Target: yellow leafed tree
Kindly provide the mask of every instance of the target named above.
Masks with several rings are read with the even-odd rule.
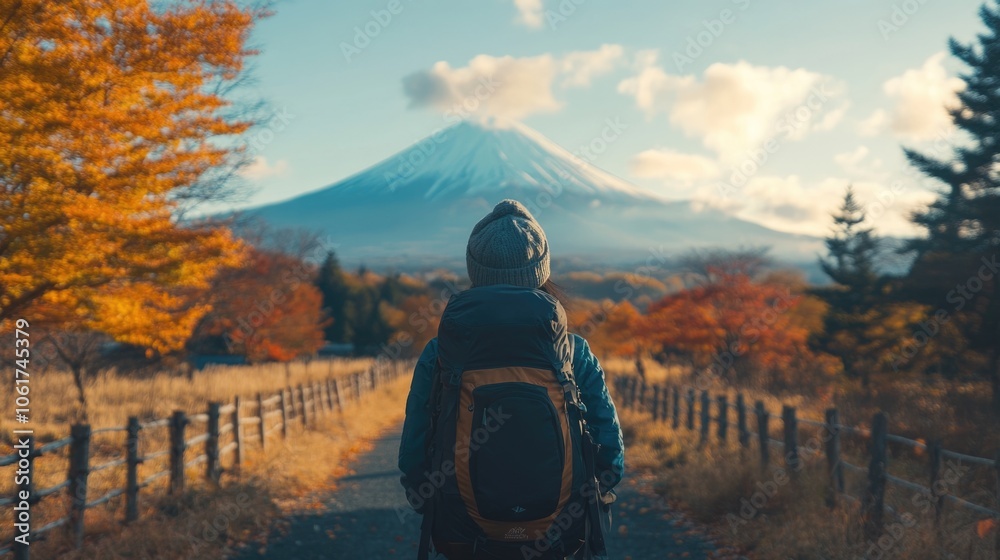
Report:
[[[254,21],[266,13],[223,0],[195,0],[153,5],[147,0],[0,0],[0,267],[0,331],[17,317],[39,317],[67,330],[99,330],[119,340],[162,352],[180,348],[204,309],[197,298],[220,266],[238,264],[244,251],[226,227],[208,222],[181,222],[178,212],[193,201],[208,199],[224,190],[224,169],[233,170],[243,155],[236,139],[254,123],[226,99],[226,90],[241,78],[250,50],[245,46]]]

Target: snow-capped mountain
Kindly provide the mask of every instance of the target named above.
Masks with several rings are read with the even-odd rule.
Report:
[[[500,199],[513,198],[527,205],[546,231],[554,256],[576,256],[604,262],[640,259],[645,255],[678,252],[692,247],[770,245],[776,255],[794,260],[811,259],[820,248],[818,239],[782,233],[711,210],[694,212],[688,202],[668,200],[602,170],[566,150],[529,127],[515,122],[463,121],[428,136],[395,155],[326,188],[286,201],[247,211],[278,227],[301,227],[324,231],[335,244],[342,259],[372,263],[387,260],[464,260],[464,247],[473,225]]]
[[[340,196],[348,194],[367,197],[377,193],[397,193],[407,189],[417,189],[425,200],[439,200],[460,197],[489,197],[511,190],[557,193],[615,201],[655,199],[652,194],[589,164],[578,156],[572,154],[534,130],[518,122],[492,119],[486,121],[463,121],[434,133],[399,153],[332,186]],[[373,182],[373,176],[382,180]]]

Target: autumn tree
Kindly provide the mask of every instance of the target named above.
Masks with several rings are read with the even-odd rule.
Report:
[[[323,330],[328,320],[322,310],[322,297],[312,283],[314,273],[309,265],[288,255],[253,248],[247,265],[225,269],[218,275],[209,300],[212,308],[202,319],[189,346],[192,351],[243,355],[251,362],[274,361],[289,361],[315,353],[324,343]]]
[[[245,157],[237,140],[254,122],[225,97],[231,86],[243,77],[246,58],[254,53],[245,46],[255,19],[264,13],[226,0],[204,0],[154,5],[146,0],[92,1],[0,0],[0,330],[17,316],[43,316],[51,319],[50,328],[104,332],[123,342],[144,345],[158,353],[179,348],[205,309],[197,300],[220,266],[237,264],[242,250],[226,228],[209,220],[178,220],[180,213],[200,201],[219,198],[227,191],[227,178]]]
[[[755,258],[739,259],[733,262],[723,261],[721,266],[705,265],[700,285],[665,297],[651,305],[636,330],[640,339],[669,353],[679,353],[689,356],[696,368],[696,376],[708,371],[709,378],[719,378],[732,382],[745,383],[755,380],[774,382],[795,382],[788,372],[806,376],[818,364],[827,365],[808,348],[808,330],[792,319],[796,316],[789,312],[798,305],[801,296],[781,283],[756,280],[750,275],[762,273],[764,264],[759,255]],[[716,253],[712,261],[722,254]]]

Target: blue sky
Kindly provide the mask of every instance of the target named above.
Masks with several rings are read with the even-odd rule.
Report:
[[[282,200],[326,186],[391,155],[447,123],[464,103],[470,117],[497,116],[520,120],[573,152],[592,143],[610,119],[627,127],[617,139],[593,155],[593,164],[670,198],[692,199],[696,209],[711,206],[779,230],[822,234],[846,184],[854,183],[880,233],[913,233],[905,218],[910,210],[930,200],[932,185],[915,177],[902,160],[901,144],[933,150],[956,140],[942,107],[953,102],[961,68],[945,51],[949,35],[968,42],[982,27],[976,13],[981,2],[966,0],[840,0],[825,2],[795,2],[788,0],[711,0],[707,1],[599,0],[371,0],[344,2],[284,0],[255,32],[257,93],[284,117],[254,143],[257,160],[245,176],[257,188],[248,205]]]

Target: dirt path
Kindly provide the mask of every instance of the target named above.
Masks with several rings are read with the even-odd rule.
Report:
[[[386,560],[415,558],[419,531],[419,517],[411,513],[402,492],[396,467],[396,459],[400,435],[395,431],[375,440],[373,450],[360,458],[354,466],[355,474],[340,479],[339,490],[328,498],[326,511],[290,518],[286,534],[272,537],[266,550],[249,550],[234,558],[239,560],[262,559],[327,560],[342,559]],[[655,560],[672,558],[705,559],[711,546],[684,527],[671,523],[669,511],[649,490],[649,480],[640,477],[625,480],[619,487],[619,500],[614,513],[614,534],[609,537],[610,559]]]

